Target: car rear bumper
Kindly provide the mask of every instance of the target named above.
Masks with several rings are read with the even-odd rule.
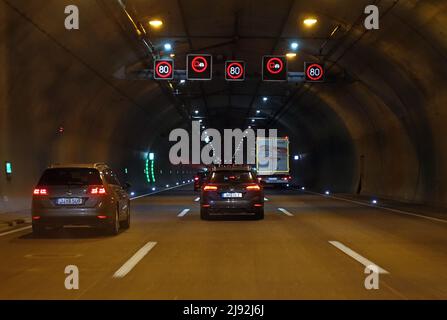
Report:
[[[208,209],[210,213],[214,212],[219,213],[243,213],[241,212],[257,213],[255,212],[264,206],[263,197],[256,197],[248,200],[241,199],[235,200],[234,199],[228,200],[220,200],[206,199],[201,202],[201,207]]]
[[[71,225],[84,226],[104,227],[110,225],[114,222],[115,213],[104,213],[104,211],[96,208],[86,209],[74,209],[66,208],[62,209],[58,208],[59,209],[50,209],[32,210],[32,223],[37,225],[48,226],[64,226]]]

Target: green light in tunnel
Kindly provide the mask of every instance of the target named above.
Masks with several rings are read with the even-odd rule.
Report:
[[[128,174],[128,168],[125,168],[124,170],[125,174]]]
[[[149,168],[149,159],[146,159],[145,165],[145,169],[146,179],[148,183],[150,183]]]
[[[12,166],[11,162],[5,162],[5,170],[7,175],[13,174],[12,173]]]
[[[154,165],[154,160],[151,160],[151,172],[152,182],[156,183],[155,182],[155,178]]]
[[[155,157],[154,153],[149,153],[149,160],[153,161]]]

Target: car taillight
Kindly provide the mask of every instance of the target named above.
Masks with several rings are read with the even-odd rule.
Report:
[[[33,195],[48,195],[48,190],[44,188],[35,188],[33,192]]]
[[[88,190],[88,194],[95,195],[102,195],[106,194],[106,191],[104,187],[102,186],[90,186]]]
[[[209,185],[205,185],[207,186],[204,186],[203,190],[206,191],[216,191],[218,189],[217,186]]]
[[[199,180],[199,177],[194,177],[194,180],[197,181]]]
[[[257,185],[250,185],[246,187],[246,190],[253,191],[259,191],[261,189],[259,185],[255,184]]]

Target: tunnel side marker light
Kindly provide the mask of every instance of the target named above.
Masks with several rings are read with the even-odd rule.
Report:
[[[156,246],[157,242],[148,242],[140,249],[122,266],[114,273],[113,278],[122,278],[126,276],[152,249]]]
[[[325,191],[325,195],[330,195],[330,191]]]
[[[154,187],[150,190],[155,191],[157,189]]]
[[[375,199],[374,199],[370,202],[373,204],[377,204],[379,202]]]
[[[278,210],[288,216],[292,216],[294,215],[285,209],[283,208],[278,208]]]
[[[343,244],[337,241],[329,241],[329,243],[346,254],[366,267],[368,267],[375,266],[380,274],[388,274],[390,273],[386,270],[380,267],[371,261],[352,250]]]
[[[135,196],[135,192],[131,192],[130,194],[131,196]]]
[[[305,187],[301,187],[301,190],[305,190]]]
[[[181,211],[178,215],[178,217],[182,217],[186,215],[190,210],[191,209],[185,209]]]

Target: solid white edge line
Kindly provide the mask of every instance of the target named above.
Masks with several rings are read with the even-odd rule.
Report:
[[[277,209],[288,216],[292,216],[294,215],[285,209],[283,208],[279,208]]]
[[[337,241],[329,241],[329,243],[337,248],[346,254],[366,267],[375,266],[378,270],[380,274],[389,274],[389,272],[366,258],[357,253],[343,244]]]
[[[193,200],[196,202],[198,202],[200,199],[200,197],[198,197]]]
[[[319,195],[324,197],[331,198],[338,200],[352,203],[356,204],[373,208],[381,209],[396,213],[412,216],[421,218],[434,221],[443,223],[447,223],[447,220],[437,218],[409,212],[407,211],[385,207],[378,205],[373,205],[368,203],[347,199],[338,197],[330,195],[327,195],[315,192],[307,191],[302,191],[312,194]]]
[[[173,189],[181,187],[192,183],[186,183],[184,184],[178,185],[160,190],[149,193],[134,197],[130,198],[130,200],[133,200],[148,196],[156,194]]]
[[[24,227],[12,230],[2,233],[0,233],[0,236],[3,236],[18,232],[32,228],[32,226],[28,226]]]
[[[114,273],[113,278],[122,278],[126,276],[149,252],[157,243],[158,242],[148,242],[141,248],[126,262]]]
[[[182,217],[186,215],[190,210],[191,209],[185,209],[181,211],[178,215],[178,217]]]

